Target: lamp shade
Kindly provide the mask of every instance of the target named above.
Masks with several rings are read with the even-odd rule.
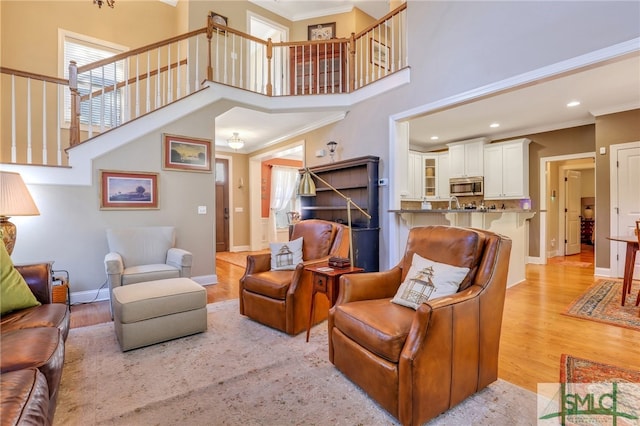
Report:
[[[24,182],[19,173],[7,172],[2,171],[0,174],[0,216],[10,217],[17,216],[31,216],[40,215],[39,211]]]
[[[303,175],[300,182],[298,193],[299,196],[308,197],[312,196],[316,196],[316,187],[311,175],[307,169]]]

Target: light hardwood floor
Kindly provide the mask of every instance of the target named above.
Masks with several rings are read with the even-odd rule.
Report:
[[[502,330],[499,371],[500,378],[535,392],[538,383],[559,382],[560,358],[562,353],[628,368],[640,370],[640,331],[570,317],[562,314],[569,304],[600,278],[593,277],[593,246],[584,246],[581,254],[553,260],[547,265],[527,265],[526,281],[507,290]],[[216,267],[219,283],[207,287],[208,303],[238,298],[238,281],[244,269],[225,261],[217,260]],[[110,321],[108,302],[98,302],[89,304],[73,306],[71,312],[71,328]],[[591,266],[578,266],[575,262],[589,262]]]

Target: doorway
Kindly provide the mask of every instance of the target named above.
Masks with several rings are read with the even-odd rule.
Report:
[[[540,170],[545,172],[540,174],[541,181],[540,186],[540,263],[545,264],[548,259],[569,254],[574,252],[593,251],[595,246],[582,244],[582,221],[585,215],[582,206],[585,199],[591,200],[591,205],[595,207],[595,152],[552,157],[541,158]],[[573,180],[572,185],[566,185],[565,178],[570,175],[579,180]],[[568,217],[569,209],[573,210],[569,219]],[[567,253],[567,243],[572,246]]]
[[[262,209],[262,197],[263,185],[265,185],[264,191],[271,189],[266,187],[267,182],[261,182],[262,168],[263,162],[271,159],[280,158],[286,158],[303,162],[305,157],[304,153],[305,143],[304,139],[281,147],[249,157],[249,181],[253,184],[249,185],[250,197],[250,251],[256,251],[268,248],[269,239],[268,218],[263,218]]]
[[[215,198],[216,214],[215,218],[216,252],[222,252],[229,251],[230,244],[229,237],[229,220],[230,216],[229,211],[229,159],[215,157]]]
[[[279,24],[264,17],[248,11],[247,18],[247,28],[250,35],[263,40],[271,39],[273,43],[288,41],[289,29]],[[259,44],[252,44],[252,50],[247,53],[249,66],[247,79],[249,86],[259,91],[263,91],[266,88],[258,87],[260,83],[266,81],[265,73],[267,72],[264,66],[262,58],[266,58],[266,46]],[[283,94],[284,82],[288,81],[288,58],[283,57],[283,49],[273,49],[272,67],[273,73],[273,93],[278,93]]]

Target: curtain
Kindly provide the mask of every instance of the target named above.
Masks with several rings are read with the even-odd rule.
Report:
[[[271,186],[270,209],[269,221],[270,237],[270,241],[274,242],[277,241],[277,234],[276,213],[286,209],[290,201],[295,195],[298,183],[299,177],[298,169],[287,167],[273,166],[271,176]]]

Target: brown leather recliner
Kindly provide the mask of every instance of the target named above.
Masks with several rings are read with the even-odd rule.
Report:
[[[240,313],[256,321],[289,334],[294,335],[306,330],[309,318],[312,289],[312,273],[304,270],[306,266],[327,262],[330,256],[347,257],[349,249],[348,227],[337,223],[314,219],[299,222],[293,226],[290,241],[303,237],[303,262],[297,265],[295,270],[271,270],[271,253],[247,256],[247,265],[245,273],[239,284],[239,301]],[[322,294],[316,294],[313,325],[326,319],[329,306],[327,298]]]
[[[488,231],[444,226],[430,226],[410,229],[404,258],[390,271],[345,275],[341,277],[339,298],[329,314],[329,359],[336,367],[404,425],[419,425],[439,415],[496,380],[498,372],[498,353],[511,243],[509,238]],[[471,268],[457,293],[425,302],[415,310],[390,302],[411,266],[413,252],[437,262]]]

